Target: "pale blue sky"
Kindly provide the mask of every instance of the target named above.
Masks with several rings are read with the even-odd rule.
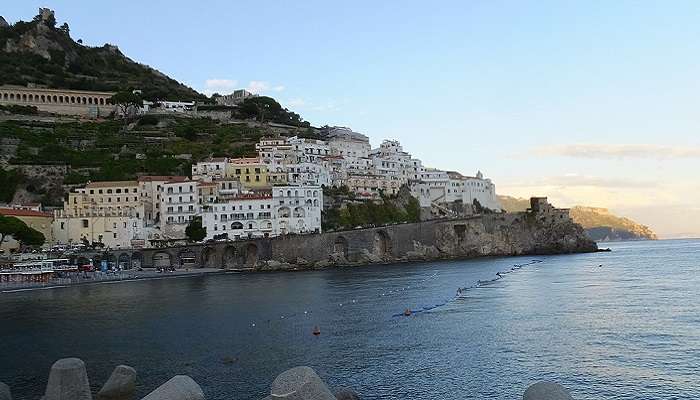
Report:
[[[11,22],[32,17],[40,5],[54,8],[59,22],[70,22],[72,36],[92,45],[115,43],[124,53],[202,91],[218,89],[207,85],[207,80],[226,81],[237,81],[229,87],[246,87],[252,81],[315,125],[345,125],[369,135],[376,146],[382,138],[400,139],[406,149],[432,166],[473,174],[478,168],[495,181],[499,194],[546,194],[563,206],[584,204],[607,207],[651,225],[665,236],[700,235],[700,148],[698,103],[700,90],[700,1],[479,1],[427,2],[325,1],[125,1],[119,2],[10,0],[3,3],[0,14]]]

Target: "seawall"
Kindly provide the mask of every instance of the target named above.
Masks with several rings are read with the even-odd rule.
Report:
[[[530,212],[480,215],[467,218],[437,220],[309,235],[288,235],[283,237],[210,243],[154,249],[112,251],[115,260],[136,259],[145,267],[155,267],[169,265],[181,267],[186,259],[195,267],[264,270],[304,269],[367,264],[466,258],[492,256],[581,253],[598,251],[597,245],[587,237],[581,226],[572,222],[564,209],[556,212],[542,213]]]

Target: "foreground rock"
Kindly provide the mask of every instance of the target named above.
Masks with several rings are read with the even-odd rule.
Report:
[[[528,387],[523,396],[523,400],[573,400],[573,399],[567,389],[560,385],[552,382],[539,382]]]
[[[83,361],[77,358],[65,358],[57,361],[52,365],[46,390],[44,400],[92,400],[92,398],[85,365]]]
[[[0,383],[0,400],[12,400],[11,392],[9,387],[5,384],[1,382]]]
[[[201,388],[191,377],[183,375],[179,375],[172,378],[142,399],[143,400],[203,400],[205,397]]]
[[[272,398],[279,398],[293,400],[336,400],[336,398],[321,379],[312,368],[302,366],[293,368],[284,372],[277,377],[272,384],[271,393]]]
[[[98,394],[97,397],[98,400],[129,400],[133,399],[135,391],[137,372],[131,367],[123,365],[120,365],[115,368],[113,372]]]

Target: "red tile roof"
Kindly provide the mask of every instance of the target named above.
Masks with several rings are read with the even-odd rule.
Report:
[[[189,179],[188,177],[184,176],[141,176],[137,178],[139,182],[151,182],[155,181],[172,182],[183,182]]]

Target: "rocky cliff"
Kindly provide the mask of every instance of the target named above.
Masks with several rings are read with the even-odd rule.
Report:
[[[590,207],[582,206],[573,206],[570,211],[570,215],[573,221],[579,224],[583,227],[590,238],[596,241],[629,240],[656,240],[657,236],[649,227],[638,223],[628,218],[615,215],[605,208]],[[508,196],[498,196],[503,209],[509,212],[521,212],[526,210],[529,206],[529,200],[525,199]]]
[[[91,47],[83,44],[81,40],[75,41],[71,38],[69,25],[65,22],[58,28],[53,10],[42,8],[34,19],[28,22],[20,21],[10,25],[0,16],[0,85],[7,84],[21,85],[34,84],[47,86],[51,88],[114,91],[124,90],[131,87],[141,89],[145,98],[158,100],[163,98],[185,100],[204,99],[203,95],[148,66],[133,61],[120,52],[117,46],[108,44],[98,47]]]

